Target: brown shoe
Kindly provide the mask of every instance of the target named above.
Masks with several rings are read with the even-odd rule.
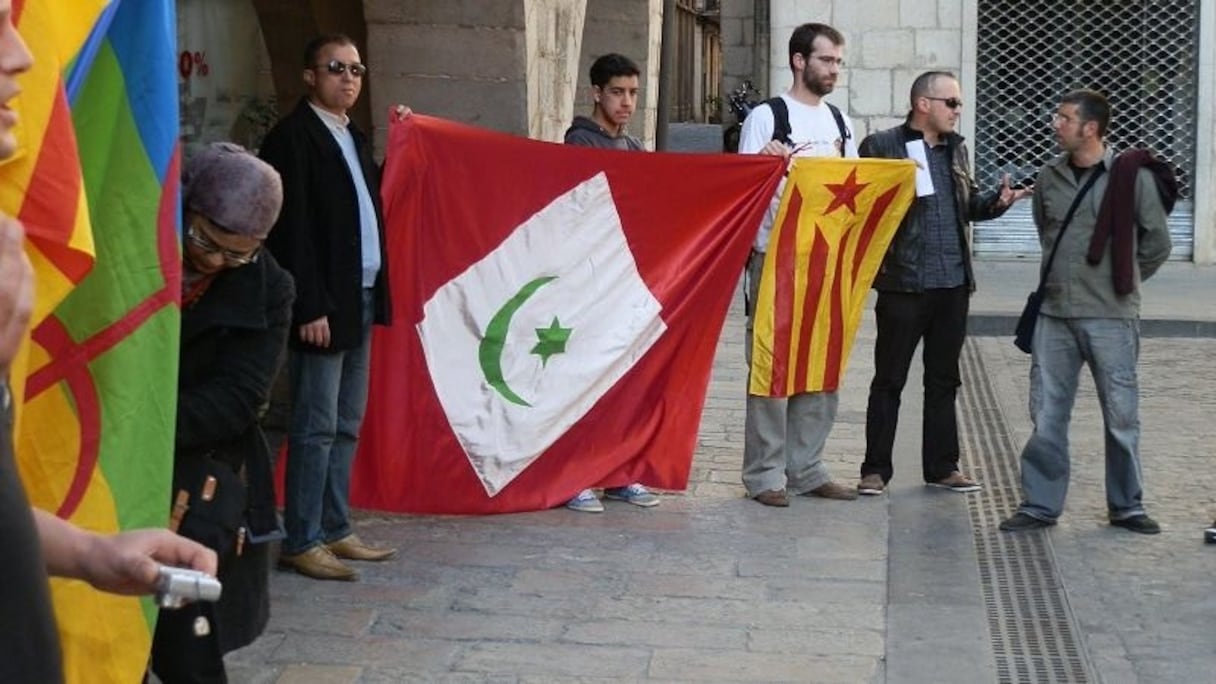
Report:
[[[351,560],[374,561],[381,561],[393,558],[398,553],[395,548],[384,547],[363,542],[354,533],[326,545],[333,554],[339,558]]]
[[[786,491],[783,489],[778,490],[766,490],[754,496],[754,500],[766,506],[781,507],[789,507],[789,502]]]
[[[858,492],[853,488],[831,481],[830,481],[822,485],[805,493],[806,496],[811,496],[834,500],[854,500],[858,498]]]
[[[322,580],[333,580],[354,581],[358,579],[357,571],[344,563],[336,557],[323,545],[317,545],[297,555],[281,555],[278,561],[280,568],[293,569],[297,572],[306,576]]]
[[[948,489],[955,492],[964,493],[979,491],[982,487],[979,483],[969,477],[958,471],[954,471],[947,477],[936,482],[925,483],[930,486]]]
[[[862,477],[857,486],[858,493],[862,495],[881,495],[885,490],[885,484],[881,475],[873,472]]]

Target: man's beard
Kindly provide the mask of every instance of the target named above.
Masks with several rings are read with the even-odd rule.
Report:
[[[830,85],[825,83],[821,80],[815,79],[808,71],[804,71],[802,79],[805,87],[811,92],[820,97],[830,94],[834,89],[834,83]]]

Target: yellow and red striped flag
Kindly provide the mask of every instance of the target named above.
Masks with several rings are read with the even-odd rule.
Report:
[[[749,394],[779,398],[807,392],[837,390],[842,379],[870,287],[888,246],[914,197],[915,164],[907,160],[797,158],[790,172],[771,235],[757,295],[749,389]]]

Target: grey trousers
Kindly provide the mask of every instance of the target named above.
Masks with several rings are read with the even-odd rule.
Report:
[[[1142,503],[1142,475],[1139,451],[1138,378],[1139,327],[1137,320],[1089,318],[1063,319],[1040,315],[1033,337],[1029,408],[1035,430],[1021,453],[1021,483],[1024,498],[1018,511],[1039,519],[1053,521],[1062,514],[1069,483],[1070,467],[1068,431],[1082,364],[1088,365],[1093,376],[1104,422],[1106,486],[1109,519],[1118,520],[1145,513]]]
[[[795,495],[806,493],[830,481],[830,474],[822,459],[823,449],[837,414],[838,397],[836,392],[802,393],[788,398],[773,398],[748,395],[746,402],[745,435],[742,480],[750,497],[765,491],[784,489]],[[753,253],[748,261],[746,287],[749,302],[754,305],[764,254]],[[749,306],[745,355],[750,368],[753,337],[754,306]]]

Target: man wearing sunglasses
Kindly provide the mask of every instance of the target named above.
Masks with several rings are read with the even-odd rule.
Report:
[[[877,332],[874,355],[875,374],[870,387],[866,424],[866,451],[857,491],[864,495],[880,495],[893,475],[892,454],[902,392],[916,347],[923,341],[924,384],[922,474],[924,483],[962,493],[980,490],[980,484],[959,470],[959,448],[955,403],[960,380],[959,360],[965,335],[970,294],[976,289],[971,259],[971,222],[999,217],[1016,201],[1032,193],[1029,188],[1011,189],[1006,175],[997,191],[980,195],[972,179],[968,150],[955,128],[963,105],[959,82],[950,72],[930,71],[917,76],[910,90],[910,110],[904,124],[867,136],[860,148],[860,156],[899,159],[924,156],[932,182],[931,192],[920,191],[889,246],[873,286],[879,293],[875,309]]]
[[[303,78],[308,95],[268,133],[259,154],[281,173],[284,193],[283,210],[266,246],[295,278],[297,293],[293,313],[289,370],[292,399],[289,419],[284,518],[286,533],[279,565],[316,579],[355,580],[357,572],[342,560],[386,561],[396,550],[365,543],[351,530],[348,502],[351,469],[367,399],[371,324],[388,324],[389,306],[378,171],[365,134],[352,124],[347,113],[355,105],[368,72],[349,36],[333,34],[316,38],[305,48]]]

